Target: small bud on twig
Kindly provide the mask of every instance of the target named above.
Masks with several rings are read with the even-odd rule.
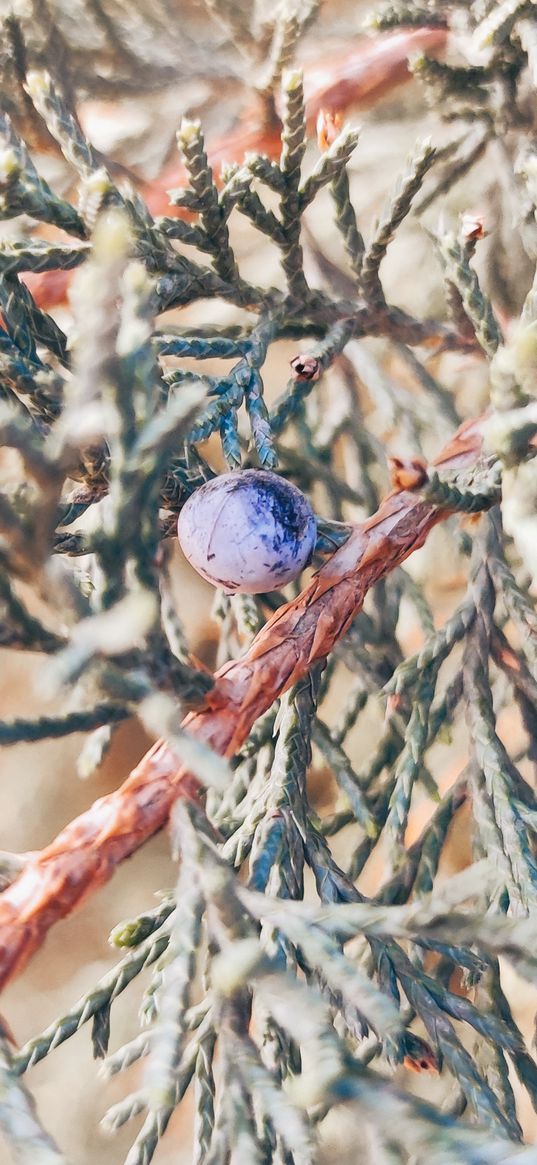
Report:
[[[399,492],[405,490],[414,490],[419,488],[427,482],[428,476],[426,465],[424,460],[418,457],[407,460],[397,457],[393,457],[389,459],[389,466],[392,486],[395,491]]]
[[[342,119],[341,114],[324,109],[320,109],[316,124],[317,141],[318,147],[321,152],[325,152],[333,143],[339,135],[342,124]]]
[[[289,362],[295,379],[308,381],[317,380],[321,373],[321,367],[319,359],[314,356],[305,354],[296,356]]]

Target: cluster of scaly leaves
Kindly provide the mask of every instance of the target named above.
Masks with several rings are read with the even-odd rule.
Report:
[[[477,238],[465,228],[437,239],[453,324],[417,320],[387,303],[378,271],[389,244],[436,159],[430,145],[419,145],[366,246],[357,226],[346,169],[357,135],[345,128],[305,177],[306,132],[300,75],[286,75],[280,163],[256,156],[229,168],[216,186],[197,123],[183,123],[178,136],[189,184],[171,197],[180,214],[153,220],[139,196],[115,186],[46,75],[30,74],[26,86],[36,109],[81,179],[79,207],[61,200],[40,176],[7,117],[2,126],[0,214],[48,223],[75,239],[70,243],[11,237],[0,244],[2,439],[25,463],[26,487],[0,496],[2,644],[49,654],[48,679],[80,705],[63,716],[0,723],[0,742],[7,744],[93,730],[81,754],[81,771],[88,772],[102,760],[116,722],[132,714],[171,739],[178,754],[208,786],[205,808],[179,805],[171,829],[180,864],[176,890],[111,936],[127,953],[72,1009],[13,1056],[3,1045],[6,1126],[16,1144],[46,1146],[18,1076],[91,1020],[95,1056],[108,1054],[112,1002],[145,967],[153,967],[142,1001],[140,1034],[104,1060],[109,1077],[143,1059],[141,1087],[109,1111],[105,1122],[114,1129],[144,1113],[127,1165],[149,1161],[187,1089],[195,1091],[195,1161],[310,1162],[328,1111],[350,1101],[369,1130],[371,1159],[481,1165],[524,1158],[513,1084],[515,1076],[537,1107],[537,1071],[503,993],[499,957],[504,955],[527,980],[535,982],[536,805],[534,785],[537,679],[536,617],[517,552],[503,533],[499,511],[499,459],[515,475],[537,428],[530,385],[535,364],[535,292],[525,298],[522,341],[507,343],[472,265]],[[256,463],[279,469],[306,489],[322,483],[319,553],[345,540],[348,502],[372,514],[385,479],[382,451],[363,414],[377,408],[419,452],[431,429],[448,434],[458,421],[454,399],[413,349],[432,338],[490,361],[493,403],[492,456],[474,482],[429,481],[429,496],[463,511],[492,510],[471,533],[452,532],[463,554],[471,552],[467,594],[440,631],[420,587],[401,569],[380,584],[325,666],[318,665],[259,720],[228,772],[223,762],[181,734],[180,709],[204,695],[212,680],[193,663],[171,592],[161,544],[186,497],[214,472],[197,447],[216,433],[230,468]],[[329,188],[348,262],[344,298],[309,286],[304,270],[300,219],[324,186]],[[227,227],[231,213],[242,216],[279,250],[283,278],[277,288],[256,287],[242,277]],[[305,340],[320,377],[293,376],[272,412],[264,402],[263,369],[270,345],[285,336]],[[241,650],[283,595],[220,598],[221,658]],[[512,4],[506,34],[495,32],[491,74],[482,85],[488,143],[503,134],[495,87],[505,59],[519,51],[513,84],[525,83],[529,51],[516,42],[518,11]],[[76,267],[71,336],[36,304],[20,275]],[[439,889],[437,875],[449,828],[468,802],[473,814],[473,866]],[[467,709],[469,762],[447,793],[438,789],[432,752]],[[444,1071],[453,1086],[445,1109],[418,1101],[386,1078],[400,1064]],[[237,309],[237,325],[208,329],[158,323],[162,312],[220,298]],[[341,795],[335,813],[319,819],[306,791],[313,746],[333,775]],[[349,736],[367,708],[386,706],[381,734],[360,770],[352,764]],[[45,626],[25,605],[21,583],[40,585],[53,578],[63,615]],[[374,334],[405,363],[417,392],[398,389],[363,341]],[[404,845],[414,791],[425,791],[438,804],[416,842]],[[389,869],[375,900],[366,900],[356,884],[372,854],[388,855]],[[402,603],[413,605],[423,630],[422,649],[405,659],[399,634]],[[515,755],[498,736],[497,714],[514,705],[525,730],[525,747]],[[192,374],[184,360],[229,359],[228,375]],[[383,23],[422,19],[423,5],[393,5]],[[331,694],[344,678],[348,696],[337,721],[329,711]],[[347,857],[337,862],[332,840],[344,829]],[[89,555],[91,576],[71,568],[76,555]],[[304,901],[304,882],[312,874],[318,901]],[[17,859],[4,858],[4,878],[16,875]],[[70,529],[89,511],[92,531]],[[524,196],[536,206],[529,166]],[[428,4],[430,20],[442,17],[445,5]],[[448,182],[465,173],[458,153]],[[447,188],[443,174],[430,196]]]
[[[279,439],[292,422],[305,427],[305,402],[316,378],[293,376],[271,416],[264,401],[261,371],[270,342],[286,335],[314,336],[313,358],[318,375],[333,362],[351,336],[379,330],[416,341],[429,335],[432,327],[387,306],[380,289],[370,305],[359,298],[341,301],[308,286],[303,272],[299,217],[324,185],[331,185],[337,209],[346,206],[342,232],[356,267],[364,265],[364,279],[372,279],[393,230],[389,211],[366,252],[349,201],[344,169],[356,141],[356,133],[345,128],[306,179],[300,175],[306,140],[301,75],[289,74],[280,166],[258,156],[228,173],[221,191],[214,184],[198,125],[184,122],[178,137],[190,182],[173,200],[197,219],[194,223],[171,217],[154,220],[135,192],[121,193],[104,170],[47,75],[33,73],[26,82],[32,100],[82,180],[79,209],[57,197],[38,173],[6,115],[3,120],[3,218],[23,213],[78,237],[74,245],[5,238],[0,249],[0,300],[3,312],[0,361],[4,399],[3,440],[22,455],[28,474],[27,489],[3,500],[3,527],[9,536],[4,552],[2,643],[53,652],[55,682],[79,681],[82,675],[111,700],[58,721],[3,726],[5,743],[103,726],[126,716],[157,689],[187,701],[207,690],[208,678],[192,668],[156,556],[159,540],[173,530],[173,518],[193,489],[214,473],[196,447],[217,432],[229,466],[236,469],[248,456],[248,442],[239,434],[238,413],[244,405],[257,463],[274,468],[278,462],[306,488],[319,476],[333,500],[331,516],[341,519],[343,499],[359,502],[362,495],[334,472],[324,453],[285,447]],[[35,580],[51,552],[59,556],[93,555],[96,568],[90,588],[70,571],[61,572],[62,591],[73,591],[68,602],[73,623],[85,617],[85,631],[49,631],[28,613],[9,577]],[[241,277],[229,239],[228,218],[234,207],[279,246],[286,285],[284,290],[256,288]],[[76,328],[70,342],[53,318],[37,306],[21,276],[25,273],[61,272],[83,263],[72,294]],[[161,332],[153,323],[161,312],[215,296],[245,309],[251,323],[207,332],[178,327]],[[393,204],[400,220],[435,154],[427,147],[419,150]],[[203,361],[217,356],[231,361],[229,375],[207,376],[184,369],[186,357]],[[346,536],[346,529],[320,522],[320,550],[329,549]],[[253,184],[263,181],[280,196],[280,216],[266,208]],[[175,238],[210,256],[210,266],[200,264],[174,248]],[[70,529],[88,510],[100,506],[90,533]],[[111,622],[122,631],[107,645]],[[143,670],[137,645],[145,635]],[[66,497],[65,482],[81,483]],[[208,393],[210,404],[195,409]]]
[[[419,201],[420,214],[447,196],[451,188],[480,165],[485,181],[479,195],[479,211],[495,224],[494,241],[487,256],[488,279],[496,304],[510,314],[519,312],[525,284],[532,276],[537,236],[531,201],[527,195],[528,175],[532,168],[535,115],[534,93],[537,82],[537,31],[534,5],[524,0],[476,0],[472,3],[446,5],[440,0],[424,3],[387,0],[371,20],[372,27],[385,31],[419,26],[450,27],[460,59],[456,64],[437,60],[423,53],[415,56],[410,63],[415,76],[422,82],[427,103],[455,132],[440,153],[436,185]],[[517,230],[514,235],[510,228],[513,204],[506,201],[515,195]],[[506,168],[510,176],[511,195],[507,195],[501,179]]]

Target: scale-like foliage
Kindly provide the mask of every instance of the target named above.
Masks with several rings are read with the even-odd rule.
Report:
[[[1,855],[0,979],[6,983],[61,917],[170,817],[177,887],[110,936],[123,953],[117,965],[54,1023],[14,1053],[1,1035],[0,1119],[20,1161],[64,1159],[40,1127],[20,1076],[91,1020],[93,1048],[108,1078],[140,1064],[139,1088],[109,1109],[104,1123],[113,1130],[143,1113],[126,1165],[147,1164],[189,1088],[195,1097],[195,1162],[313,1162],[327,1116],[338,1105],[352,1105],[363,1140],[360,1160],[480,1165],[528,1160],[514,1091],[537,1109],[537,1069],[501,985],[503,959],[531,984],[537,980],[536,616],[530,584],[536,568],[536,292],[531,280],[536,251],[535,115],[537,23],[531,3],[390,2],[370,20],[378,31],[456,29],[460,62],[417,56],[411,64],[437,117],[437,137],[418,142],[371,230],[362,232],[352,202],[350,170],[359,132],[326,115],[315,161],[296,46],[316,16],[315,4],[283,4],[269,20],[249,5],[213,0],[206,6],[246,59],[278,149],[234,158],[217,174],[198,121],[183,120],[177,136],[185,180],[161,215],[87,142],[75,113],[77,91],[92,91],[86,52],[75,49],[71,24],[53,55],[42,6],[34,4],[35,28],[15,11],[3,23],[9,55],[0,133],[0,217],[10,225],[0,240],[0,434],[24,465],[24,485],[0,493],[0,644],[47,655],[47,681],[67,706],[57,715],[0,721],[1,746],[87,732],[78,768],[86,776],[101,763],[118,723],[132,716],[163,739],[122,787],[87,810],[39,855]],[[184,501],[222,465],[274,468],[316,497],[320,575],[288,594],[218,596],[221,666],[214,677],[193,657],[172,595],[166,543]],[[455,225],[428,213],[488,155],[498,160],[519,220],[515,239],[526,255],[523,272],[504,255],[490,255],[488,282],[476,273],[488,209]],[[388,301],[381,267],[396,231],[410,214],[422,216],[445,286],[446,318],[420,319]],[[118,87],[159,87],[174,77],[171,48],[157,84],[148,51],[143,62],[119,11],[92,0],[83,17],[104,35],[93,91],[109,92],[111,65],[122,64]],[[443,520],[467,581],[459,603],[439,627],[421,585],[401,564]],[[343,267],[308,242],[330,289],[314,287],[304,255],[312,207],[327,189],[341,244]],[[108,1055],[113,1001],[149,966],[140,1034]],[[275,287],[246,278],[232,239],[240,223],[274,248],[281,262]],[[461,370],[483,367],[490,388],[485,412],[462,425],[466,395],[443,382],[444,356],[455,351]],[[55,143],[78,177],[79,205],[57,195],[29,154],[34,143]],[[438,878],[450,829],[470,807],[472,864],[462,875]],[[453,1090],[445,1104],[423,1102],[390,1075],[399,1067],[442,1073]],[[264,370],[273,345],[284,338],[301,342],[278,401],[265,400]],[[332,813],[318,816],[308,786],[313,748],[339,790]],[[69,311],[56,320],[30,277],[72,273]],[[439,754],[452,733],[466,738],[467,756],[447,786],[439,782]],[[181,39],[178,13],[164,0],[139,16]],[[227,304],[226,325],[182,322],[183,308]],[[383,724],[358,765],[350,734],[371,735],[370,709],[383,710]],[[409,844],[408,827],[417,793],[432,805],[420,835]],[[364,896],[359,877],[379,855],[385,874],[373,898]],[[405,651],[404,612],[413,610],[421,641],[414,655]],[[57,594],[47,617],[32,609],[31,590]],[[381,433],[391,434],[393,492],[382,502],[389,478]],[[515,748],[498,723],[506,710],[519,729]],[[430,467],[431,437],[445,449]],[[212,360],[228,361],[226,372],[205,372]]]

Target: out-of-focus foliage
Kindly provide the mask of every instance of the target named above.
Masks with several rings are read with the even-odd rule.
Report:
[[[345,1103],[356,1114],[360,1160],[480,1165],[529,1159],[516,1109],[515,1078],[537,1107],[537,1068],[511,1013],[501,980],[502,958],[533,984],[537,978],[536,615],[529,583],[536,567],[535,471],[537,332],[535,291],[537,23],[532,3],[391,3],[370,19],[377,32],[420,26],[450,27],[449,63],[420,56],[411,64],[428,103],[445,122],[436,141],[420,141],[367,238],[362,237],[350,194],[349,165],[359,134],[348,125],[310,162],[301,73],[291,65],[298,37],[316,16],[312,5],[283,5],[270,25],[248,6],[222,0],[207,5],[249,61],[266,109],[282,114],[280,157],[249,154],[213,176],[199,122],[184,120],[177,131],[186,184],[171,194],[170,214],[154,219],[141,196],[86,142],[75,113],[77,93],[159,86],[177,75],[175,44],[187,51],[178,7],[163,0],[128,13],[94,0],[78,7],[19,4],[3,23],[8,50],[0,157],[0,217],[10,225],[0,242],[0,428],[2,443],[21,457],[26,481],[0,495],[0,643],[49,655],[49,683],[66,700],[63,714],[0,723],[2,745],[86,731],[80,766],[85,775],[102,761],[117,723],[131,715],[166,737],[207,788],[205,805],[177,804],[170,829],[179,867],[176,890],[112,933],[123,954],[117,966],[49,1028],[14,1054],[3,1040],[0,1116],[21,1160],[63,1160],[38,1125],[19,1076],[87,1022],[108,1077],[143,1059],[140,1088],[110,1109],[105,1123],[113,1129],[144,1113],[127,1165],[149,1163],[176,1107],[194,1090],[196,1162],[310,1162],[329,1111]],[[428,499],[475,516],[450,523],[453,556],[468,578],[461,601],[438,629],[421,583],[401,568],[379,583],[334,652],[261,717],[230,766],[183,734],[180,716],[210,691],[212,679],[192,656],[170,591],[165,542],[185,499],[221,465],[274,467],[314,496],[319,515],[318,560],[347,539],[350,519],[373,514],[389,480],[380,430],[417,457],[449,437],[466,411],[465,393],[441,378],[453,352],[461,369],[485,367],[489,396],[485,455],[474,477],[428,478]],[[443,318],[421,319],[386,300],[380,268],[394,234],[410,212],[422,216],[446,291]],[[482,207],[507,198],[516,216],[508,247],[500,223],[483,280],[474,266],[486,231],[479,216],[452,222],[441,214],[444,196],[489,155],[492,177]],[[285,596],[218,597],[222,660],[248,643]],[[316,288],[305,272],[302,228],[314,200],[329,191],[342,264],[310,245],[327,284]],[[233,247],[233,224],[242,220],[270,241],[281,259],[277,286],[245,277]],[[149,965],[139,1036],[107,1055],[114,1000]],[[33,298],[24,276],[75,269],[67,330]],[[265,402],[263,370],[271,346],[289,337],[300,343],[302,358],[273,408]],[[29,148],[54,141],[78,176],[77,207],[47,185]],[[472,815],[472,864],[463,876],[438,879],[449,831],[467,805]],[[314,746],[340,792],[334,813],[319,817],[310,803],[306,782]],[[444,1100],[428,1104],[389,1077],[401,1066],[443,1073]],[[387,712],[365,763],[353,768],[347,742],[372,707]],[[439,758],[466,720],[467,762],[448,785],[439,787]],[[42,623],[23,598],[25,584],[56,595],[56,614]],[[437,802],[416,841],[405,843],[415,793]],[[192,305],[226,303],[229,323],[199,326],[187,316]],[[364,898],[359,877],[382,854],[386,875],[373,899]],[[402,611],[414,610],[422,633],[416,654],[406,651]],[[518,727],[513,748],[497,722],[507,710]],[[4,881],[17,877],[17,858],[4,856]],[[228,361],[225,372],[206,374],[203,361]]]

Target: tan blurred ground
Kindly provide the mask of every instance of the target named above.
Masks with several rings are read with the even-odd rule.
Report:
[[[118,958],[107,945],[107,936],[117,921],[152,905],[154,892],[173,883],[174,876],[166,836],[161,834],[119,870],[112,883],[98,893],[74,917],[57,927],[22,977],[5,992],[1,1006],[20,1043],[40,1030],[86,991]],[[139,728],[131,722],[117,730],[112,748],[100,772],[86,783],[76,778],[75,761],[81,739],[9,748],[0,754],[0,848],[18,851],[41,847],[94,799],[117,786],[140,757],[148,742]],[[106,1086],[100,1080],[91,1056],[89,1030],[85,1028],[28,1074],[44,1122],[74,1165],[120,1165],[133,1138],[136,1121],[111,1140],[94,1131],[107,1106],[138,1085],[135,1071]],[[361,225],[366,233],[417,136],[446,134],[422,106],[421,91],[412,83],[369,112],[356,114],[363,127],[362,141],[352,164],[352,190]],[[421,317],[441,310],[439,284],[429,245],[414,222],[405,225],[390,252],[382,272],[389,299]],[[0,715],[4,718],[35,715],[55,708],[46,698],[46,662],[41,657],[0,651]],[[179,608],[195,651],[210,660],[217,630],[210,616],[213,591],[190,572],[177,553],[174,563]],[[443,531],[437,530],[425,549],[415,556],[411,568],[429,580],[429,595],[441,622],[455,606],[460,594],[461,576]],[[277,261],[272,251],[235,224],[233,229],[245,276],[268,281],[278,279]],[[452,381],[468,415],[478,410],[484,387],[479,368],[467,374],[460,356],[445,359],[442,373]],[[188,1113],[183,1109],[156,1154],[158,1165],[182,1165],[190,1160]],[[138,982],[114,1003],[112,1015],[112,1049],[137,1032]],[[323,20],[335,43],[344,41],[368,5],[342,4],[325,4]],[[189,88],[150,99],[153,118],[165,117],[170,124],[189,109]],[[518,1018],[529,1033],[535,1008],[535,993],[509,975],[505,980]],[[289,358],[297,348],[281,344],[271,356],[266,382],[269,397],[277,396],[285,385]],[[308,223],[328,252],[339,256],[340,250],[322,197]],[[98,114],[111,140],[130,130],[136,107],[126,104]],[[351,759],[357,766],[367,753],[373,730],[380,724],[380,711],[367,717],[350,737]],[[464,762],[463,732],[459,747],[438,754],[436,771],[445,787],[452,781]],[[477,208],[484,173],[478,168],[469,187],[457,187],[449,199],[453,210]],[[332,1146],[326,1149],[329,1163],[357,1160],[355,1146],[347,1159],[344,1144],[347,1118],[339,1113]],[[465,822],[454,831],[449,856],[453,869],[464,863],[468,854]],[[312,787],[317,803],[327,805],[332,791],[321,768],[313,774]],[[231,319],[231,308],[209,306],[201,323]],[[403,630],[409,651],[419,644],[418,631],[410,616]],[[413,834],[431,809],[419,803],[411,825]],[[370,890],[382,872],[377,858],[363,886]],[[537,1137],[536,1115],[523,1113],[529,1137]],[[441,1085],[419,1080],[418,1089],[431,1097]],[[310,53],[319,52],[314,35],[308,43]],[[0,1164],[9,1159],[0,1145]],[[208,117],[214,128],[215,114],[209,110]]]

